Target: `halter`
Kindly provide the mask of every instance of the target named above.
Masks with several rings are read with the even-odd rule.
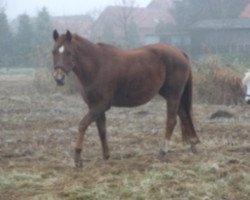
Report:
[[[246,94],[245,97],[250,97],[250,94]]]
[[[72,61],[72,64],[68,70],[65,70],[63,66],[59,65],[55,66],[54,69],[56,70],[57,69],[61,69],[64,73],[68,75],[69,73],[70,72],[74,69],[76,65],[74,64],[73,57],[71,63]]]
[[[65,70],[63,66],[59,65],[54,67],[55,70],[60,69],[66,74],[68,75],[69,72],[73,70],[74,66],[70,67],[70,69],[66,70]]]

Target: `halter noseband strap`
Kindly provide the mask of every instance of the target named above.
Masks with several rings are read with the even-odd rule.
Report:
[[[68,70],[65,70],[63,66],[59,65],[55,66],[55,71],[57,69],[61,69],[63,71],[67,74],[75,68],[75,65],[74,64],[72,65],[71,66]]]

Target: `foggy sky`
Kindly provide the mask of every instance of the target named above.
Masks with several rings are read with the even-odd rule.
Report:
[[[0,2],[2,2],[5,7],[6,14],[7,14],[9,19],[13,19],[17,17],[19,15],[25,13],[31,16],[35,16],[39,10],[41,10],[42,7],[46,7],[51,15],[54,16],[68,15],[79,14],[84,14],[93,12],[93,10],[100,10],[104,8],[108,5],[118,5],[121,0],[0,0]],[[137,6],[147,6],[151,0],[135,0]]]

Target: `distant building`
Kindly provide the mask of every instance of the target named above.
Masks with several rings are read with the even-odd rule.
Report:
[[[61,34],[62,33],[66,32],[66,30],[70,30],[72,33],[76,33],[86,38],[90,38],[91,36],[91,31],[92,25],[94,20],[88,15],[75,15],[73,16],[63,16],[53,17],[52,20],[53,24],[53,28],[58,30]]]
[[[111,6],[107,7],[100,15],[98,19],[94,23],[92,32],[93,38],[97,41],[104,41],[109,42],[115,44],[119,44],[123,40],[127,38],[123,38],[125,34],[129,34],[135,38],[137,33],[137,44],[139,45],[159,42],[159,37],[155,35],[155,30],[157,26],[160,22],[169,23],[173,23],[173,18],[168,11],[169,9],[170,0],[154,0],[145,8],[135,7]]]
[[[195,55],[207,53],[218,54],[230,54],[234,53],[247,54],[249,55],[250,51],[250,19],[243,19],[237,18],[235,19],[211,20],[206,20],[200,21],[194,24],[191,28],[190,34],[191,40],[191,54]]]
[[[190,26],[189,29],[180,31],[165,31],[160,34],[160,41],[162,42],[169,43],[180,48],[186,52],[193,57],[198,57],[202,55],[209,54],[240,55],[245,55],[249,56],[250,52],[250,4],[248,4],[240,14],[239,18],[229,19],[205,20],[199,21]]]

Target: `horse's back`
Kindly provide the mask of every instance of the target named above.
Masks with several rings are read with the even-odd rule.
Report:
[[[139,48],[131,49],[121,49],[110,45],[102,44],[98,44],[102,50],[103,59],[102,64],[101,76],[106,78],[102,80],[109,83],[110,88],[114,89],[114,97],[111,103],[115,106],[128,106],[128,107],[140,105],[145,103],[151,99],[157,94],[158,94],[163,87],[168,84],[169,80],[175,80],[175,72],[179,69],[178,65],[184,66],[188,63],[184,53],[178,49],[169,45],[161,44],[150,45]]]
[[[160,55],[162,59],[167,58],[167,59],[171,59],[173,61],[179,62],[183,62],[188,64],[189,60],[188,55],[178,48],[174,46],[168,44],[164,44],[161,43],[157,44],[151,45],[144,47],[150,51],[154,52],[156,54]]]
[[[185,57],[182,53],[175,49],[170,46],[166,45],[157,44],[129,50],[117,50],[117,56],[118,54],[122,63],[120,67],[121,73],[119,73],[119,80],[117,86],[117,92],[116,92],[114,104],[118,106],[133,106],[140,105],[145,103],[154,97],[161,89],[167,81],[166,80],[167,73],[173,69],[173,63],[170,63],[174,60],[180,60],[182,59],[185,63]]]

